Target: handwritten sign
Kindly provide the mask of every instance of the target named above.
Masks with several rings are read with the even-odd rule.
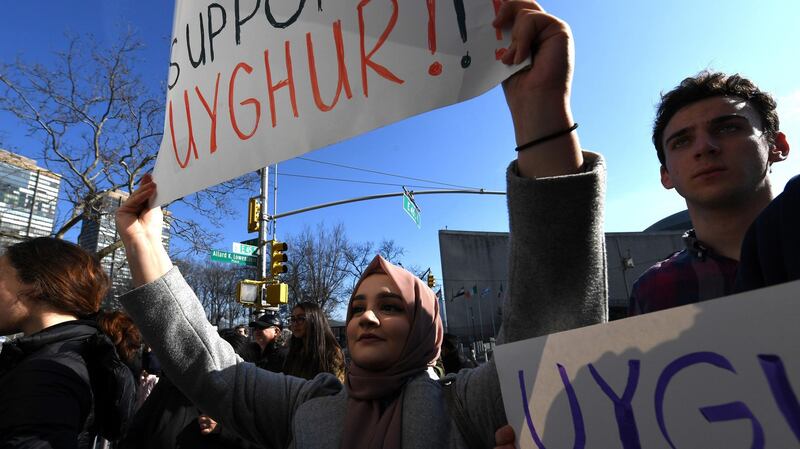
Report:
[[[721,299],[519,342],[498,346],[495,354],[507,416],[516,433],[518,448],[784,448],[800,446],[800,327],[800,285],[799,281]]]
[[[519,68],[510,68],[498,61],[511,36],[490,26],[501,0],[291,0],[287,1],[253,0],[218,1],[176,0],[164,135],[153,175],[160,188],[155,203],[161,204],[262,167],[417,114],[468,99],[485,92]]]

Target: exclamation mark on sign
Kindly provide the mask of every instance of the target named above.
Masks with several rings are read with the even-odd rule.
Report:
[[[495,50],[495,56],[496,60],[501,60],[505,53],[507,49],[502,47]],[[495,13],[496,16],[498,14],[501,6],[501,0],[493,0],[493,4]],[[503,36],[502,32],[500,28],[496,28],[496,38],[499,42],[503,40]]]
[[[432,55],[436,53],[437,44],[436,43],[436,8],[435,4],[436,0],[426,0],[428,13],[428,45]],[[442,63],[435,61],[429,66],[428,73],[432,76],[439,76],[442,72]]]
[[[467,43],[466,15],[463,0],[454,0],[454,6],[459,28],[460,35],[463,43]],[[461,65],[464,69],[468,68],[471,64],[471,58],[468,53],[462,57],[461,61]]]

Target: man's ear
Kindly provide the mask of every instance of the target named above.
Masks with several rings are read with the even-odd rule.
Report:
[[[771,163],[780,162],[787,158],[790,150],[790,146],[784,133],[778,132],[775,137],[774,145],[770,148],[769,152],[768,159]]]
[[[671,178],[668,171],[664,165],[662,164],[660,168],[662,186],[666,189],[670,189],[674,188],[674,186],[671,180]]]

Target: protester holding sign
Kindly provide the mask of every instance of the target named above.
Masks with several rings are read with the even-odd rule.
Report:
[[[162,361],[166,372],[199,407],[241,435],[267,447],[326,448],[362,447],[379,448],[491,447],[495,431],[507,422],[494,361],[451,377],[447,385],[430,379],[424,372],[438,357],[443,333],[434,292],[408,272],[376,257],[361,278],[348,307],[347,335],[352,364],[344,385],[327,372],[307,380],[264,371],[243,362],[212,330],[196,297],[173,265],[160,243],[161,209],[146,206],[157,190],[149,175],[117,212],[117,228],[124,241],[136,288],[121,299]],[[502,57],[505,64],[533,59],[535,68],[517,73],[503,84],[516,132],[518,158],[507,171],[510,224],[512,238],[509,286],[500,341],[513,341],[599,322],[607,317],[602,224],[603,162],[599,155],[581,152],[570,107],[573,47],[569,26],[542,11],[536,3],[520,0],[503,2],[494,25],[511,28],[512,43]]]
[[[674,189],[684,198],[694,228],[684,234],[685,249],[652,266],[635,281],[629,303],[629,314],[635,315],[657,311],[725,296],[733,293],[743,238],[749,226],[774,197],[770,179],[771,165],[787,159],[790,149],[786,136],[780,131],[775,99],[744,77],[704,71],[696,76],[684,79],[678,86],[663,96],[657,112],[653,133],[653,140],[661,166],[661,182],[666,189]]]

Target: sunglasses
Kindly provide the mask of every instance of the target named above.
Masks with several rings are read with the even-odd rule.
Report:
[[[288,322],[292,324],[305,322],[307,320],[306,319],[305,315],[299,315],[297,316],[291,316],[288,318]]]

